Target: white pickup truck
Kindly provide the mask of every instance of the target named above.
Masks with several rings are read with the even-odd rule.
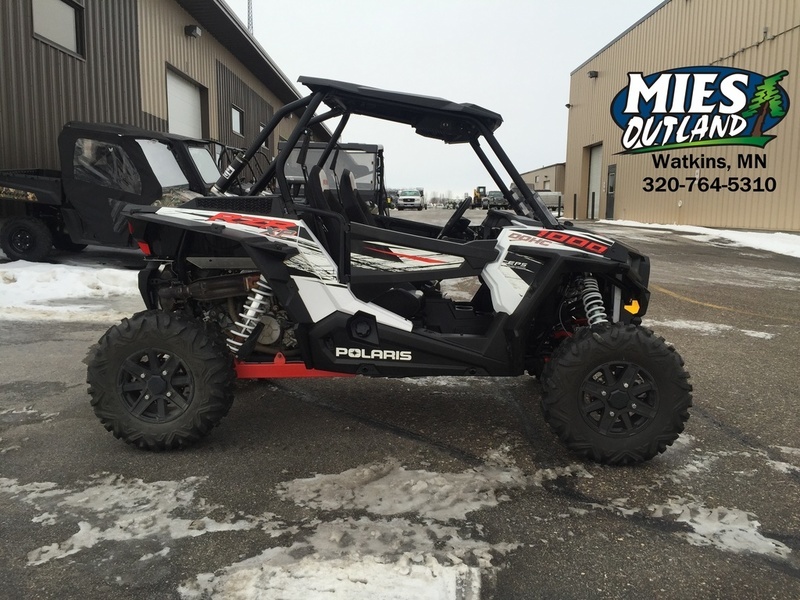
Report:
[[[423,210],[423,208],[427,208],[424,197],[423,192],[417,189],[404,189],[399,191],[397,202],[397,210],[412,209]]]

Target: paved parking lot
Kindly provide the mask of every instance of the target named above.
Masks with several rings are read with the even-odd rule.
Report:
[[[693,378],[695,405],[684,435],[664,455],[637,467],[610,468],[580,461],[565,451],[540,417],[535,379],[355,379],[239,382],[232,412],[204,443],[184,452],[145,454],[106,434],[89,407],[82,358],[108,324],[0,322],[0,598],[500,598],[800,598],[800,438],[799,427],[800,260],[683,233],[594,224],[590,228],[630,242],[652,258],[652,298],[646,323],[679,349]],[[402,216],[443,221],[448,213],[434,209]],[[468,211],[467,217],[480,220],[482,211]]]

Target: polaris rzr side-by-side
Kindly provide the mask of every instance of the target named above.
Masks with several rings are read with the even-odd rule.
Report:
[[[141,448],[158,450],[185,446],[207,434],[229,412],[236,378],[363,376],[385,377],[534,375],[541,383],[543,415],[564,443],[579,455],[604,463],[621,464],[648,460],[669,447],[683,429],[691,402],[690,379],[674,349],[640,324],[649,304],[647,257],[611,239],[558,222],[525,183],[494,136],[502,117],[479,106],[315,78],[300,78],[312,93],[278,110],[250,149],[235,158],[208,195],[177,207],[114,206],[118,223],[129,228],[148,260],[138,282],[147,309],[110,328],[87,356],[89,392],[96,415],[112,434]],[[352,172],[326,170],[351,114],[410,125],[417,134],[452,144],[469,144],[509,204],[510,210],[488,210],[479,224],[463,218],[473,199],[464,199],[443,227],[387,216],[385,189],[374,212],[359,194]],[[244,197],[227,195],[231,183],[283,117],[303,111],[283,149]],[[336,117],[339,121],[316,163],[303,170],[305,199],[293,197],[287,162],[305,159],[309,127]],[[446,294],[448,280],[473,277],[477,289],[469,301],[455,301]],[[494,164],[500,164],[516,187],[513,194]]]

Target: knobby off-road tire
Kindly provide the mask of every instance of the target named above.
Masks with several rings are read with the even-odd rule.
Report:
[[[53,235],[45,223],[36,217],[10,217],[0,230],[0,246],[8,258],[12,260],[23,260],[35,262],[42,261],[49,253],[53,245]]]
[[[218,332],[198,321],[163,311],[152,310],[137,314],[110,328],[92,349],[87,358],[87,381],[94,411],[107,430],[119,438],[142,449],[163,450],[188,446],[210,432],[229,411],[233,398],[234,371],[232,358]]]
[[[682,359],[674,349],[646,328],[618,323],[584,328],[558,347],[545,367],[541,377],[543,389],[542,404],[545,419],[568,448],[581,456],[604,464],[629,464],[648,460],[665,450],[683,430],[692,401],[692,387]]]

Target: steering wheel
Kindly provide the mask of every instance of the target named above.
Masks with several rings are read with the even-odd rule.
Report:
[[[457,208],[445,224],[438,235],[436,239],[442,239],[450,234],[455,228],[461,218],[472,203],[472,198],[465,198]]]

